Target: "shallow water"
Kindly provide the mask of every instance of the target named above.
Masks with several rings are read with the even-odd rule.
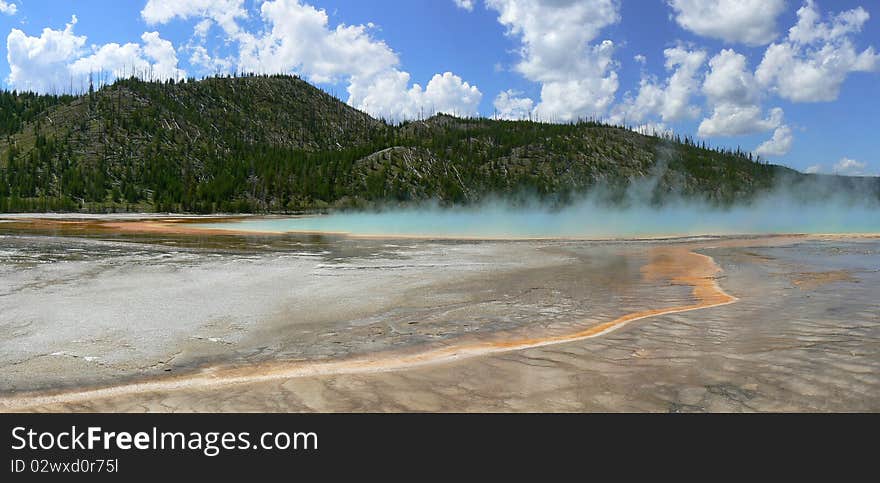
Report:
[[[674,241],[485,241],[346,238],[323,235],[194,235],[112,232],[92,224],[49,228],[6,225],[0,228],[0,397],[25,391],[114,384],[224,364],[248,367],[270,361],[318,361],[446,346],[465,340],[501,340],[536,335],[568,334],[647,308],[678,306],[694,302],[691,287],[663,279],[647,280],[642,271],[655,247],[688,246],[710,256],[724,269],[718,284],[740,300],[733,305],[639,321],[609,336],[383,374],[327,376],[180,394],[163,393],[50,408],[56,410],[316,410],[579,411],[880,410],[880,240],[867,238],[833,239],[706,236]],[[252,219],[232,226],[297,221]],[[422,223],[409,214],[409,227]]]
[[[672,303],[687,297],[688,287],[659,287],[639,282],[645,247],[624,244],[529,242],[408,242],[316,237],[202,237],[121,235],[52,236],[0,234],[0,392],[102,383],[190,369],[213,362],[254,363],[271,359],[327,359],[442,342],[464,335],[488,334],[533,326],[545,330],[572,330],[568,324],[585,320],[600,322],[638,308],[643,298],[654,297]]]
[[[227,386],[128,394],[38,408],[53,411],[673,411],[879,411],[880,399],[880,243],[876,240],[806,240],[768,244],[758,237],[729,246],[711,241],[698,251],[714,258],[724,270],[719,284],[741,299],[732,305],[646,319],[601,338],[565,343],[390,372],[314,376]],[[640,251],[647,246],[666,243],[635,243],[538,242],[447,243],[402,243],[399,261],[368,257],[326,264],[308,277],[331,278],[330,287],[352,286],[361,274],[375,283],[350,292],[334,292],[332,305],[338,310],[357,299],[389,296],[386,285],[403,278],[390,292],[403,290],[414,281],[434,281],[409,292],[407,302],[367,317],[354,317],[342,323],[319,323],[302,332],[291,321],[276,320],[265,333],[255,333],[252,340],[279,341],[268,356],[310,360],[322,357],[314,348],[340,347],[341,352],[390,348],[402,338],[422,338],[420,345],[443,333],[466,337],[465,325],[492,327],[505,320],[545,333],[568,328],[572,316],[606,319],[619,311],[652,304],[687,301],[687,287],[637,284]],[[73,358],[73,352],[59,352],[3,368],[23,378],[49,377],[58,382],[64,374],[107,364],[92,341],[90,356]],[[220,335],[210,336],[198,327],[199,344],[220,346],[226,358],[243,355],[237,351],[249,343]],[[449,248],[456,258],[465,259],[483,275],[462,278],[456,265],[438,261]],[[536,259],[531,266],[483,271],[515,257]],[[252,276],[274,278],[262,263]],[[123,365],[114,365],[108,377],[118,375]],[[441,282],[446,269],[458,274]],[[624,248],[622,257],[614,257],[615,247]],[[244,357],[245,362],[259,361],[259,357]],[[825,277],[844,272],[846,277]]]

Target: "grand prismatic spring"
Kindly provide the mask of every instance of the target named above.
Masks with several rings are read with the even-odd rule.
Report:
[[[880,243],[880,220],[871,207],[841,210],[831,205],[810,210],[774,203],[774,209],[695,210],[686,208],[607,210],[586,204],[562,210],[485,207],[479,210],[430,209],[301,217],[214,218],[143,216],[8,216],[0,224],[0,367],[0,409],[15,411],[856,411],[880,409]]]

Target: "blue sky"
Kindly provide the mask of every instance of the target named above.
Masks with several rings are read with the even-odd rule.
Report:
[[[239,70],[299,73],[355,106],[389,119],[413,118],[433,112],[563,121],[592,116],[649,130],[669,130],[708,139],[712,144],[743,148],[801,170],[880,175],[875,118],[880,108],[880,54],[880,6],[867,0],[171,0],[61,2],[50,0],[0,0],[0,33],[7,38],[0,45],[0,75],[6,88],[58,91],[83,88],[90,73],[108,79],[135,71],[143,77],[181,77]]]

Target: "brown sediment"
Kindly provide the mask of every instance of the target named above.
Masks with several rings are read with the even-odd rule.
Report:
[[[281,232],[242,231],[208,228],[198,228],[197,223],[187,219],[165,219],[161,220],[147,220],[112,222],[100,222],[95,225],[99,228],[116,232],[150,234],[181,235],[251,235],[270,234],[274,235],[281,234]],[[211,219],[212,223],[224,222],[224,219]]]
[[[92,219],[70,220],[43,218],[21,218],[7,219],[3,227],[7,229],[55,230],[71,233],[110,233],[180,235],[237,235],[282,234],[278,232],[270,232],[266,233],[228,230],[223,229],[197,228],[196,224],[205,222],[218,223],[231,221],[237,218],[222,218],[199,219],[185,218],[163,218],[144,220],[108,220]]]
[[[4,220],[4,229],[58,230],[67,232],[131,234],[184,235],[239,235],[243,236],[299,234],[337,236],[353,236],[345,232],[322,232],[308,231],[296,232],[248,230],[236,230],[231,223],[255,217],[247,215],[237,216],[233,215],[196,217],[174,216],[164,216],[130,219],[102,219],[98,214],[93,218],[71,219],[56,218],[26,217],[4,218],[0,213],[0,220]],[[199,227],[207,223],[230,223],[230,228]],[[284,218],[296,218],[304,215],[291,215]]]
[[[636,321],[662,315],[686,312],[734,303],[737,299],[719,287],[716,277],[720,269],[710,257],[692,251],[693,246],[679,245],[652,248],[650,262],[642,268],[642,276],[649,281],[667,281],[672,284],[692,287],[693,304],[637,311],[586,329],[562,335],[523,337],[504,340],[482,341],[453,341],[449,345],[406,354],[396,353],[377,354],[333,361],[311,362],[307,361],[297,362],[274,361],[246,367],[213,366],[196,373],[101,388],[53,393],[32,393],[0,399],[0,411],[25,411],[47,405],[83,402],[112,397],[193,389],[202,389],[305,377],[397,371],[469,358],[585,340],[602,336]]]
[[[837,271],[821,272],[804,272],[792,274],[793,284],[802,290],[813,290],[823,285],[838,282],[854,282],[856,280],[849,271],[842,270]]]

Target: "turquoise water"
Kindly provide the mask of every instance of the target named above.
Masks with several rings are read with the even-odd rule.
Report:
[[[556,211],[539,208],[514,209],[500,205],[471,209],[416,209],[376,212],[353,212],[311,217],[283,218],[263,218],[240,221],[194,225],[205,228],[261,232],[327,232],[366,236],[377,235],[439,237],[450,238],[609,238],[787,233],[880,233],[880,210],[874,206],[850,206],[832,203],[807,206],[782,199],[769,199],[751,206],[722,210],[696,205],[680,204],[659,209],[649,208],[610,209],[587,203]]]

